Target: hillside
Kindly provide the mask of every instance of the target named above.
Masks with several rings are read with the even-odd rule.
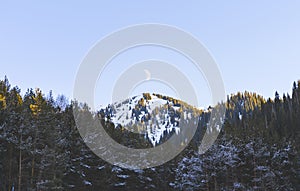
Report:
[[[168,135],[172,132],[178,134],[181,128],[181,124],[190,123],[197,123],[199,119],[197,116],[203,111],[197,109],[193,107],[182,101],[174,99],[170,97],[164,96],[157,94],[144,93],[144,94],[132,97],[123,101],[117,102],[110,105],[105,108],[101,109],[99,113],[104,118],[106,122],[112,122],[116,128],[120,127],[132,132],[142,134],[150,141],[153,146],[159,144],[164,136]]]
[[[110,105],[96,113],[90,111],[88,106],[74,101],[68,103],[65,97],[61,96],[55,100],[50,92],[47,96],[38,89],[34,90],[30,89],[22,97],[19,89],[10,85],[8,79],[0,80],[0,190],[67,190],[219,190],[300,190],[300,81],[293,84],[292,95],[285,94],[281,96],[276,92],[274,99],[266,99],[254,93],[246,92],[229,95],[226,104],[227,109],[225,122],[215,143],[205,154],[199,155],[198,149],[202,135],[206,128],[211,114],[210,109],[203,111],[192,107],[182,101],[158,94],[143,94]],[[125,169],[112,165],[97,157],[85,144],[77,129],[73,113],[73,108],[80,108],[80,115],[84,116],[91,120],[83,124],[86,128],[94,128],[94,124],[100,121],[109,135],[119,143],[129,147],[140,148],[153,148],[159,146],[171,137],[184,131],[183,124],[195,119],[198,124],[196,134],[192,140],[178,156],[163,165],[143,170],[138,169],[132,170]]]

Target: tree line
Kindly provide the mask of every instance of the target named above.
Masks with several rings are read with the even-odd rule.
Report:
[[[45,96],[40,89],[29,89],[22,97],[20,88],[11,86],[6,76],[4,80],[0,80],[0,190],[110,190],[114,189],[127,190],[153,190],[157,189],[196,190],[300,190],[300,90],[300,81],[293,83],[292,95],[285,94],[281,97],[276,91],[274,99],[266,99],[254,93],[246,92],[229,95],[226,104],[226,119],[218,139],[212,147],[203,155],[197,154],[197,145],[209,119],[209,113],[200,112],[201,118],[197,132],[189,146],[178,156],[162,166],[144,170],[128,170],[111,165],[100,159],[86,146],[78,131],[73,115],[73,107],[80,107],[83,115],[90,116],[91,121],[98,120],[100,115],[92,113],[87,105],[78,103],[74,101],[69,102],[64,95],[54,99],[51,92]],[[142,140],[140,136],[128,133],[121,128],[117,128],[100,117],[101,121],[110,135],[119,142],[127,146],[134,144],[139,140],[140,147],[151,147],[148,141]]]

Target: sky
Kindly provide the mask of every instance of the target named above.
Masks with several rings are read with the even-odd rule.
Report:
[[[281,94],[291,91],[293,81],[300,79],[300,1],[294,1],[221,1],[150,1],[102,1],[87,1],[83,2],[75,1],[0,1],[0,76],[2,80],[6,74],[12,85],[21,88],[23,93],[29,88],[39,87],[46,95],[51,89],[55,95],[63,94],[72,99],[74,83],[79,66],[90,49],[100,40],[111,33],[127,26],[146,23],[159,23],[174,26],[188,32],[198,39],[209,51],[220,69],[227,94],[245,90],[258,93],[266,97],[274,97],[275,90]],[[205,106],[210,104],[211,96],[204,78],[195,74],[192,66],[187,67],[183,64],[189,62],[169,50],[150,47],[141,47],[141,49],[130,51],[111,62],[104,76],[100,77],[95,87],[95,94],[96,104],[103,105],[109,103],[111,96],[111,91],[120,72],[120,63],[123,69],[141,60],[155,58],[165,60],[182,68],[183,71],[193,83],[199,97],[199,105]],[[132,90],[132,95],[144,91],[156,91],[173,95],[171,89],[162,84],[152,84],[146,81],[145,84],[139,86]]]

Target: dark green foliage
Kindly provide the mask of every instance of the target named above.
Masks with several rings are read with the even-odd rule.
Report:
[[[198,111],[200,119],[197,131],[192,141],[180,155],[167,163],[161,166],[144,170],[127,170],[111,165],[97,157],[84,143],[77,129],[72,112],[72,107],[81,107],[80,114],[91,119],[84,126],[92,128],[98,119],[104,126],[108,134],[121,144],[136,148],[148,148],[152,146],[142,135],[132,133],[121,127],[116,127],[103,119],[105,115],[105,110],[100,111],[97,115],[92,113],[87,105],[81,105],[76,102],[68,103],[65,97],[61,96],[55,101],[50,93],[47,97],[39,90],[28,90],[23,99],[20,95],[20,90],[16,87],[12,88],[6,78],[0,84],[0,190],[51,190],[211,190],[300,190],[300,81],[293,83],[292,98],[287,94],[280,97],[277,91],[274,99],[266,100],[257,94],[247,92],[229,96],[226,104],[227,110],[224,126],[215,144],[203,155],[198,155],[197,150],[211,113]],[[184,102],[166,96],[156,95],[177,105],[184,105]],[[144,94],[144,99],[139,105],[151,98],[149,94]]]

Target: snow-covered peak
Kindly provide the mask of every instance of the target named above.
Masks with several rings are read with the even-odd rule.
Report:
[[[154,94],[144,93],[144,94],[135,96],[131,98],[127,99],[123,101],[113,103],[100,111],[104,115],[106,120],[114,123],[115,127],[121,127],[126,129],[129,131],[136,133],[144,134],[149,140],[152,144],[154,146],[160,143],[162,138],[166,135],[172,132],[178,134],[180,131],[180,119],[187,121],[191,119],[194,115],[192,110],[187,110],[187,104],[181,101],[165,96]]]

